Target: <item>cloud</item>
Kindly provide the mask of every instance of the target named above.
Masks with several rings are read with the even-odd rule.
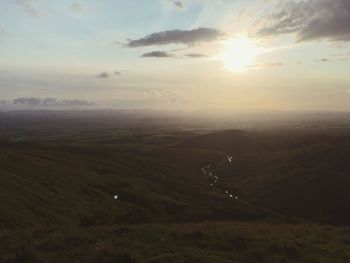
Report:
[[[182,9],[184,8],[184,6],[183,2],[179,1],[173,1],[174,4],[177,8]]]
[[[330,61],[330,59],[326,58],[322,58],[318,60],[315,60],[315,62],[321,62],[325,63]]]
[[[202,58],[207,58],[208,56],[203,54],[197,53],[192,53],[186,54],[182,56],[176,56],[168,52],[162,51],[151,51],[153,52],[148,52],[143,54],[141,57],[146,58],[177,58],[181,59],[188,58],[197,58],[195,59]]]
[[[15,3],[28,13],[30,15],[34,17],[36,17],[40,16],[40,12],[38,10],[35,6],[36,0],[15,0]]]
[[[342,53],[332,54],[331,56],[338,61],[349,61],[350,59],[350,52],[346,53]]]
[[[84,8],[82,4],[81,3],[76,1],[77,2],[75,2],[70,6],[70,10],[74,13],[78,13],[77,14],[82,12]]]
[[[265,65],[267,67],[279,67],[284,65],[284,63],[280,62],[276,62],[278,63],[267,63],[262,65]]]
[[[172,96],[177,96],[183,94],[181,90],[177,89],[165,89],[161,90],[150,90],[148,93],[149,95],[158,97],[165,96],[167,97]]]
[[[252,69],[262,69],[275,68],[279,67],[284,66],[284,64],[280,62],[275,62],[277,63],[267,63],[255,64],[247,66],[247,68]]]
[[[174,95],[181,94],[182,92],[181,90],[177,89],[165,89],[161,91],[163,92],[162,93],[166,95]]]
[[[115,71],[112,73],[116,76],[122,76],[122,73],[119,71]]]
[[[299,1],[297,2],[291,1],[282,6],[279,11],[274,13],[269,16],[264,26],[259,30],[258,35],[263,36],[267,36],[285,34],[294,33],[297,35],[298,41],[307,41],[319,39],[326,39],[332,41],[350,41],[350,0],[308,0],[306,1]]]
[[[36,106],[41,104],[41,99],[37,98],[19,98],[14,100],[13,99],[13,104],[18,105],[25,105]]]
[[[349,57],[350,56],[350,52],[346,53],[339,53],[333,54],[330,56],[335,57]]]
[[[96,105],[96,103],[89,101],[77,99],[73,99],[75,100],[64,100],[58,101],[58,104],[56,105],[65,106],[91,106]]]
[[[94,76],[97,78],[100,79],[105,79],[110,78],[114,76],[122,76],[122,73],[121,72],[116,70],[117,71],[114,71],[111,73],[104,71],[106,72],[102,72]]]
[[[4,28],[0,26],[0,38],[2,36],[6,36],[7,34],[7,32]]]
[[[198,53],[188,53],[190,54],[185,54],[185,57],[192,58],[204,58],[208,57],[207,55]]]
[[[220,36],[224,35],[220,31],[210,28],[197,28],[199,29],[187,30],[174,30],[159,32],[151,34],[139,39],[133,40],[128,40],[127,47],[133,48],[150,46],[159,45],[180,44],[191,45],[203,42],[209,42],[217,40]]]
[[[96,78],[101,79],[105,79],[110,77],[111,75],[107,72],[103,72],[98,74],[97,73]]]
[[[67,106],[91,106],[96,104],[94,103],[89,101],[77,99],[69,100],[59,100],[55,98],[37,98],[34,97],[30,98],[18,98],[13,100],[13,104],[15,105],[19,105],[33,107],[38,107]]]
[[[146,53],[145,53],[140,57],[147,58],[168,58],[173,57],[173,55],[163,51],[154,51]]]
[[[182,10],[183,9],[185,8],[184,3],[182,1],[176,0],[167,0],[170,2],[177,8]]]
[[[350,58],[345,58],[347,57],[343,58],[339,58],[338,61],[344,62],[345,61],[350,61]]]
[[[167,103],[179,103],[186,104],[189,102],[185,99],[184,98],[188,96],[181,90],[176,88],[174,89],[165,89],[153,90],[149,90],[146,94],[151,97],[153,101],[159,101]]]
[[[149,94],[152,96],[157,96],[158,97],[162,95],[160,91],[156,90],[152,90],[148,92],[150,93]]]

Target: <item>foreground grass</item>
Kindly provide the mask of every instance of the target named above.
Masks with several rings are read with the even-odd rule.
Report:
[[[171,224],[123,225],[108,227],[100,227],[65,229],[61,228],[4,231],[0,235],[0,248],[1,262],[155,262],[245,262],[249,263],[262,262],[326,262],[339,263],[350,262],[350,228],[342,228],[327,226],[298,224],[294,225],[265,223],[221,222],[206,222],[205,223]]]

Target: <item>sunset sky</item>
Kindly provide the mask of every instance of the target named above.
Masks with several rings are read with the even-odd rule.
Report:
[[[205,108],[299,110],[350,110],[350,0],[177,0],[1,0],[0,7],[0,99],[3,108],[25,107],[29,106],[42,107],[75,106],[79,107],[106,108],[193,110]]]

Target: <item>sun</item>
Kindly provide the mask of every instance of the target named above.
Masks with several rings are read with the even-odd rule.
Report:
[[[217,59],[224,63],[224,68],[229,71],[238,72],[247,70],[250,66],[254,64],[257,57],[262,53],[263,53],[263,49],[258,46],[253,40],[245,35],[240,35],[229,39],[224,42],[223,52],[219,55]]]

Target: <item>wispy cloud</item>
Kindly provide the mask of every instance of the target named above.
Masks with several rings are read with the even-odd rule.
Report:
[[[350,0],[308,0],[306,1],[290,1],[283,5],[279,11],[274,13],[269,16],[264,26],[259,30],[258,35],[264,36],[286,34],[294,33],[297,34],[298,41],[307,41],[319,39],[327,39],[333,41],[350,41]]]
[[[217,40],[220,36],[224,35],[219,31],[212,28],[197,28],[199,29],[187,30],[174,30],[159,32],[151,34],[139,39],[133,40],[128,40],[127,47],[133,48],[150,46],[159,45],[180,44],[191,45],[203,42],[209,42]]]
[[[183,95],[183,92],[179,89],[161,89],[159,90],[150,90],[148,93],[149,95],[158,97],[165,96],[165,97],[174,96]]]
[[[247,66],[247,68],[252,69],[262,69],[275,68],[284,66],[284,63],[280,62],[275,62],[277,63],[265,63],[255,64]]]
[[[116,76],[122,76],[122,73],[119,71],[115,71],[112,73]]]
[[[80,2],[77,1],[75,2],[70,6],[70,10],[74,13],[78,13],[77,14],[82,12],[84,9],[83,4]]]
[[[331,55],[333,59],[336,59],[338,61],[349,61],[350,59],[350,52],[346,53],[341,53],[333,54]]]
[[[40,16],[40,13],[36,6],[36,0],[15,0],[15,3],[28,13],[30,15],[34,17],[36,17]]]
[[[8,33],[7,32],[1,25],[0,27],[0,37],[7,36]]]

